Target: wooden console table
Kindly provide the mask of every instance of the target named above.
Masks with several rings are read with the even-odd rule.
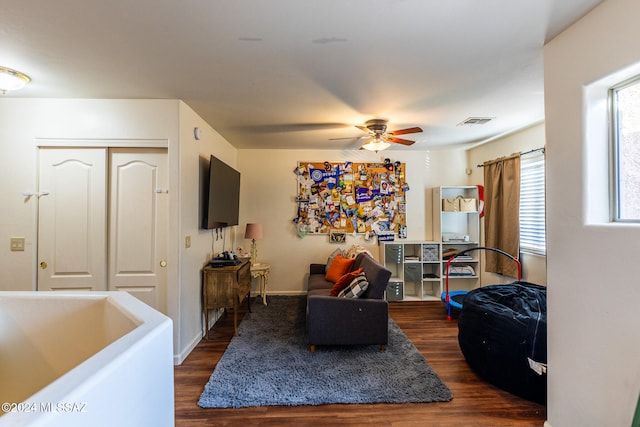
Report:
[[[245,260],[240,264],[235,266],[219,267],[212,267],[208,266],[203,269],[203,310],[205,321],[205,339],[209,338],[209,311],[213,309],[226,308],[224,309],[233,308],[235,336],[238,335],[237,310],[240,303],[246,298],[247,300],[247,306],[250,312],[250,303],[249,294],[251,290],[251,283],[250,262]]]

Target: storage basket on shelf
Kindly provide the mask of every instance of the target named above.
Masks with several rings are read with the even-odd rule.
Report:
[[[386,297],[387,301],[399,301],[403,300],[404,296],[403,287],[403,283],[398,281],[389,281],[389,282],[386,288]]]
[[[423,261],[430,262],[434,262],[439,261],[439,249],[438,245],[434,245],[426,244],[424,245],[423,246]]]

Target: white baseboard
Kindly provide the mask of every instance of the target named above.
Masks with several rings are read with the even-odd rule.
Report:
[[[269,296],[293,296],[306,295],[307,291],[306,290],[302,291],[294,290],[296,291],[278,291],[273,293],[267,292],[267,300]],[[259,299],[260,295],[259,292],[252,292],[251,296],[254,297],[258,297]]]
[[[173,359],[175,365],[181,365],[184,361],[188,355],[189,355],[202,339],[202,336],[199,334],[192,338],[192,339],[184,349],[179,353],[174,355]]]
[[[185,348],[183,348],[181,352],[173,355],[174,365],[181,365],[188,356],[203,338],[202,331],[199,331],[190,341]],[[215,323],[222,315],[224,309],[219,309],[212,312],[209,319],[209,324],[207,330],[211,328]]]

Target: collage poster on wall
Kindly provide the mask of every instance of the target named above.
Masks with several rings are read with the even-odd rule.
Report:
[[[395,233],[401,238],[406,237],[406,204],[405,193],[410,189],[405,180],[405,164],[398,162],[392,163],[388,158],[382,163],[320,162],[299,162],[294,172],[297,178],[298,190],[296,197],[297,213],[294,219],[299,237],[309,234],[330,234],[333,241],[337,241],[335,236],[360,233],[369,236],[373,234],[377,235],[379,240],[393,240]]]

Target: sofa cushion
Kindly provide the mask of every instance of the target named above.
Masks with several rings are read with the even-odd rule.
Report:
[[[334,283],[338,281],[342,276],[350,271],[353,264],[355,260],[344,258],[341,254],[337,254],[330,266],[324,278]]]
[[[328,291],[332,288],[334,284],[330,281],[326,280],[324,274],[314,274],[309,276],[307,283],[307,290],[312,291],[318,289],[326,289],[328,295]]]
[[[343,251],[342,250],[338,248],[339,249],[334,250],[329,256],[325,265],[325,273],[328,272],[330,266],[337,255],[344,255]]]
[[[352,280],[349,285],[342,290],[338,295],[338,297],[349,298],[359,298],[367,289],[369,285],[365,276],[364,273],[361,273]]]
[[[329,295],[336,296],[353,281],[356,277],[362,273],[363,269],[359,267],[359,269],[347,273],[340,277],[336,282],[330,291]]]
[[[311,297],[312,296],[324,296],[329,297],[330,288],[316,288],[318,289],[309,290],[307,293],[307,298]]]

